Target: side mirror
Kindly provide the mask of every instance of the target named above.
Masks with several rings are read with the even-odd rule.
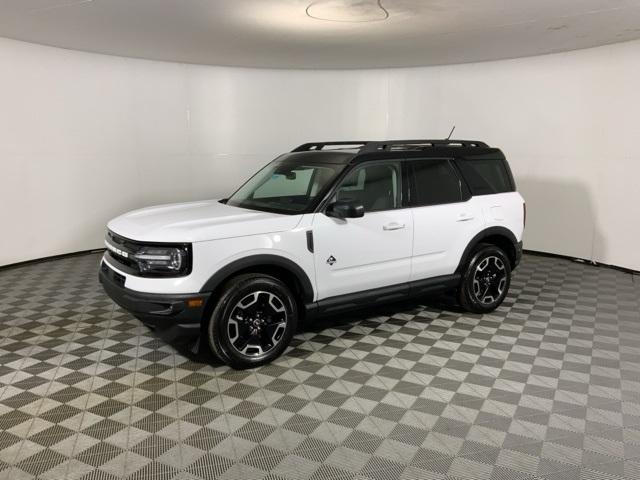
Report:
[[[332,203],[327,206],[325,213],[328,217],[343,219],[348,218],[358,218],[364,216],[364,206],[356,201],[344,200],[339,200]]]

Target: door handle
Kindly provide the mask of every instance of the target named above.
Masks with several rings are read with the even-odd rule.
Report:
[[[457,220],[459,222],[469,221],[474,219],[474,217],[472,214],[464,213],[460,213]]]
[[[405,224],[401,224],[396,222],[392,222],[383,226],[383,230],[388,231],[401,229],[405,228]]]

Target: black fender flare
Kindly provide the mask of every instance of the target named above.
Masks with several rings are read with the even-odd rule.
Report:
[[[462,273],[463,270],[474,248],[486,238],[490,236],[498,236],[505,237],[512,245],[516,254],[518,242],[513,232],[505,227],[498,226],[495,226],[484,229],[473,237],[465,249],[462,255],[455,273]]]
[[[208,279],[200,290],[201,293],[212,292],[217,288],[226,280],[237,273],[255,267],[278,267],[286,270],[295,277],[301,287],[304,301],[308,303],[312,302],[314,298],[314,292],[312,283],[305,271],[299,265],[287,258],[279,255],[271,254],[257,254],[241,258],[231,262],[217,271]]]

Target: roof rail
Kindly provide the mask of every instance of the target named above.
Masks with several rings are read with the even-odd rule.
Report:
[[[323,150],[325,146],[356,146],[360,149],[365,146],[371,142],[363,141],[329,141],[325,142],[316,142],[306,143],[299,146],[291,151],[293,152],[316,151]]]
[[[421,150],[436,147],[489,147],[486,143],[474,140],[463,140],[423,139],[421,140],[394,140],[384,141],[368,142],[361,148],[360,153],[399,150]]]
[[[327,146],[341,146],[345,147],[350,146],[357,147],[360,153],[366,153],[387,151],[420,150],[437,147],[475,147],[486,148],[489,146],[484,142],[473,140],[421,139],[419,140],[396,140],[374,141],[339,141],[317,142],[306,143],[295,148],[292,152],[318,151],[322,150]]]

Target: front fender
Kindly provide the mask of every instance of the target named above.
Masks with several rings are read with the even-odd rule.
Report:
[[[206,281],[200,292],[212,292],[218,287],[227,279],[239,272],[255,267],[273,266],[285,269],[295,276],[301,286],[303,295],[305,302],[312,302],[314,298],[314,292],[313,285],[308,274],[299,264],[283,255],[282,252],[271,252],[267,253],[253,253],[230,261],[223,266],[217,269],[215,273]]]

